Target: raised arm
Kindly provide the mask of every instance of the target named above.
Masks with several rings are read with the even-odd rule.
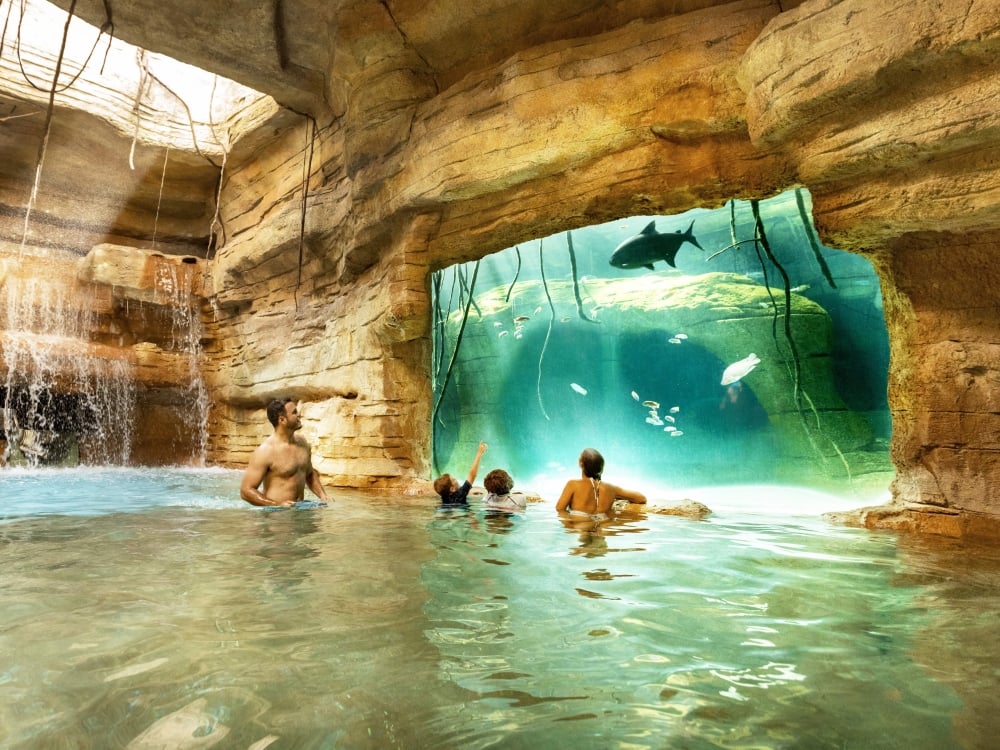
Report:
[[[481,459],[487,448],[487,444],[484,442],[480,442],[478,448],[477,453],[470,469],[467,480],[470,484],[473,484],[477,476]]]

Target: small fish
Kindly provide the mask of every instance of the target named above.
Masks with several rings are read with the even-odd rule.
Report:
[[[675,423],[675,418],[672,416],[668,414],[669,415],[664,415],[663,418],[664,420],[671,423]]]
[[[761,360],[754,353],[750,353],[747,357],[732,364],[727,367],[724,372],[721,379],[721,385],[726,386],[740,380],[754,370],[756,366],[760,364]]]
[[[640,398],[636,391],[632,391],[631,394],[632,398],[636,401],[640,401]]]
[[[676,431],[678,429],[674,426],[672,425],[668,425],[664,427],[664,431],[666,432],[670,432],[671,433]]]
[[[646,423],[656,426],[659,426],[663,424],[663,422],[657,418],[653,417],[648,417],[645,419]]]
[[[519,340],[521,339],[523,335],[519,332],[516,332],[514,337]]]
[[[497,321],[493,323],[494,327],[499,327],[503,325],[504,324],[500,321]]]
[[[675,414],[679,412],[680,411],[680,407],[678,406],[674,406],[669,409],[670,414]]]
[[[804,284],[791,288],[789,291],[793,293],[801,293],[808,290],[811,286],[808,284]]]
[[[588,391],[585,388],[574,382],[569,384],[573,390],[581,395],[587,395]]]
[[[646,407],[654,410],[659,408],[660,404],[652,400],[642,401],[642,405]]]
[[[498,338],[501,338],[507,335],[508,335],[509,332],[505,330],[501,330],[498,334]]]
[[[565,316],[560,319],[560,323],[565,323],[569,322],[572,318],[569,316]]]
[[[675,334],[674,338],[681,339],[679,340],[684,340],[688,339],[688,335],[683,333],[677,333],[679,334]]]
[[[530,318],[531,317],[525,315],[521,315],[514,318],[514,322],[517,323],[522,323],[529,320]]]
[[[680,344],[682,340],[676,337],[672,337],[668,339],[668,343],[675,344]]]
[[[678,437],[684,435],[683,431],[679,430],[674,430],[669,433],[671,437]]]
[[[541,306],[537,306],[534,312],[535,315],[541,314],[539,313],[542,311],[542,307]]]

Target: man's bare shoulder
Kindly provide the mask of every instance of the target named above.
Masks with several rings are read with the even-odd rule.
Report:
[[[257,460],[266,461],[271,457],[277,448],[277,442],[274,435],[270,435],[253,451],[252,458]]]

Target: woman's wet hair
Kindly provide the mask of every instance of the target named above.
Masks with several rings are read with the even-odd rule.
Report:
[[[589,478],[596,479],[601,479],[604,466],[604,457],[595,449],[588,448],[583,450],[580,456],[580,460],[584,475]]]
[[[498,495],[508,494],[514,486],[514,482],[511,476],[503,469],[494,469],[487,474],[484,480],[484,487],[489,492]]]

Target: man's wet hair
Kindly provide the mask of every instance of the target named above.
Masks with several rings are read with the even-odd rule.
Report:
[[[286,398],[282,399],[275,399],[268,403],[266,410],[268,419],[273,427],[277,427],[278,423],[280,417],[286,415],[285,408],[286,404],[295,401],[291,398]]]
[[[580,456],[581,463],[584,475],[589,478],[596,479],[601,479],[605,461],[603,456],[595,449],[588,448],[583,450]]]
[[[484,487],[489,492],[498,495],[502,495],[509,494],[514,485],[512,477],[503,469],[494,469],[487,474],[484,480]]]

